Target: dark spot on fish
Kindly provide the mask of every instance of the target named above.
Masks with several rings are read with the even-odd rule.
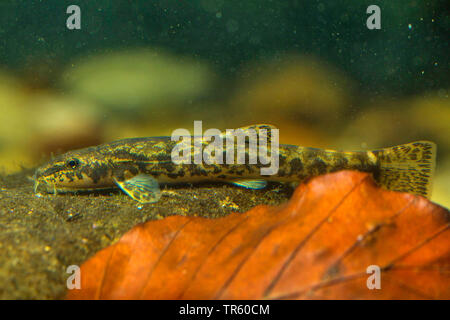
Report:
[[[119,168],[116,170],[122,173],[123,176],[127,170],[129,172],[133,175],[137,175],[140,171],[141,170],[134,165],[135,164],[129,163],[123,163],[120,168]],[[107,172],[105,172],[104,176],[108,175],[107,174]],[[108,166],[104,165],[102,166],[106,167]]]
[[[117,149],[113,149],[112,153],[108,150],[104,150],[102,151],[106,151],[111,155],[119,159],[130,159],[131,157],[131,155],[128,149],[122,148],[115,148]]]
[[[162,153],[158,153],[156,156],[156,160],[164,162],[167,161],[171,161],[171,153],[163,152]]]
[[[372,167],[370,163],[368,158],[367,153],[363,152],[355,152],[353,155],[353,159],[359,161],[360,165],[358,168],[359,171],[363,171],[366,172],[371,171]]]
[[[290,170],[291,170],[290,174],[296,174],[300,172],[302,172],[304,167],[302,162],[301,159],[297,158],[292,159],[289,164],[290,166]]]
[[[74,180],[74,176],[76,175],[72,172],[66,172],[65,175],[69,181],[69,182],[73,182]]]
[[[229,175],[234,175],[236,172],[234,167],[230,167],[232,168],[230,169],[225,173],[231,174]]]
[[[217,174],[221,172],[221,170],[219,166],[215,164],[204,164],[204,166],[205,170],[212,174]]]
[[[136,167],[132,166],[131,165],[128,169],[130,173],[134,174],[132,175],[136,175],[140,172],[139,171]]]
[[[184,170],[181,170],[175,173],[169,173],[166,175],[170,178],[175,179],[181,177],[183,177],[185,174]]]
[[[411,149],[411,147],[409,146],[404,146],[402,147],[405,153],[409,153]]]
[[[193,164],[189,167],[190,175],[191,176],[197,176],[195,175],[202,176],[207,176],[208,174],[208,172],[199,166],[194,164]]]
[[[344,157],[341,157],[337,159],[335,164],[334,165],[333,171],[340,171],[338,170],[348,169],[348,159]]]
[[[54,174],[62,170],[63,169],[65,169],[65,165],[55,165],[51,167],[44,171],[43,176],[46,176]]]
[[[90,166],[86,166],[82,169],[82,173],[83,172],[92,179],[95,184],[98,183],[101,178],[106,176],[108,172],[108,168],[106,164],[95,162],[97,163],[95,163],[89,167]],[[122,170],[122,178],[123,176],[123,168]]]
[[[153,168],[151,170],[147,170],[141,171],[147,173],[153,176],[153,177],[157,177],[161,175],[164,171],[160,170],[157,170]]]
[[[137,165],[140,172],[146,172],[147,170],[147,164],[144,162],[137,162],[136,165]]]
[[[176,168],[177,167],[173,164],[175,163],[169,162],[165,163],[164,164],[162,167],[169,172],[173,172]]]
[[[246,169],[248,173],[253,173],[254,171],[254,165],[246,163],[245,165],[245,169]]]
[[[379,163],[377,166],[373,168],[372,173],[372,175],[375,181],[378,182],[380,181],[381,171],[381,167],[380,169]]]
[[[316,170],[318,174],[325,174],[327,171],[327,164],[320,158],[315,158],[313,162],[312,167]]]
[[[279,166],[282,167],[285,165],[286,161],[286,157],[282,155],[279,155]]]

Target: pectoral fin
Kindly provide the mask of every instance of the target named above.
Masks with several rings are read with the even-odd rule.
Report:
[[[238,180],[231,182],[231,183],[237,186],[243,187],[249,189],[254,189],[256,190],[265,188],[267,185],[267,181],[263,180]]]
[[[122,190],[128,195],[135,200],[142,203],[154,203],[158,201],[161,196],[161,192],[157,180],[152,177],[144,174],[140,174],[124,181],[120,181],[114,180],[121,190]]]

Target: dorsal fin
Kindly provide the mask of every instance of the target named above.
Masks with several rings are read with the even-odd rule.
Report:
[[[241,129],[244,133],[246,135],[251,135],[252,133],[256,133],[257,139],[262,139],[266,140],[269,145],[272,137],[271,132],[273,129],[277,129],[276,127],[270,124],[255,124],[253,125],[246,126],[238,128],[234,129],[237,130]],[[223,130],[221,136],[226,139],[227,133],[226,129],[224,132]]]

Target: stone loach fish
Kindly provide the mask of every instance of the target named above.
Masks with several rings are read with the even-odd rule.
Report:
[[[172,150],[178,142],[172,141],[170,137],[149,137],[124,139],[97,146],[71,151],[56,157],[37,169],[34,175],[34,192],[42,189],[49,193],[58,193],[88,191],[116,188],[120,188],[133,199],[142,203],[150,203],[157,202],[161,196],[160,184],[205,182],[210,181],[224,182],[247,188],[256,189],[264,188],[268,181],[300,183],[312,177],[341,170],[354,170],[371,173],[377,183],[385,189],[410,193],[430,198],[432,179],[435,167],[436,144],[426,141],[420,141],[378,150],[355,152],[345,152],[279,144],[279,165],[277,174],[262,176],[259,168],[266,166],[261,163],[229,164],[184,163],[178,164],[174,163],[171,158]],[[260,134],[260,129],[275,128],[269,125],[255,125],[241,128],[245,133],[250,127]],[[247,145],[245,149],[246,159],[249,159],[251,150]],[[203,148],[212,142],[202,140]],[[226,134],[221,137],[225,140]]]

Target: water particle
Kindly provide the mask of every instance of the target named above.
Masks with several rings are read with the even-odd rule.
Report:
[[[239,30],[239,24],[236,20],[232,19],[231,19],[227,22],[226,26],[227,30],[231,33],[235,32]]]

